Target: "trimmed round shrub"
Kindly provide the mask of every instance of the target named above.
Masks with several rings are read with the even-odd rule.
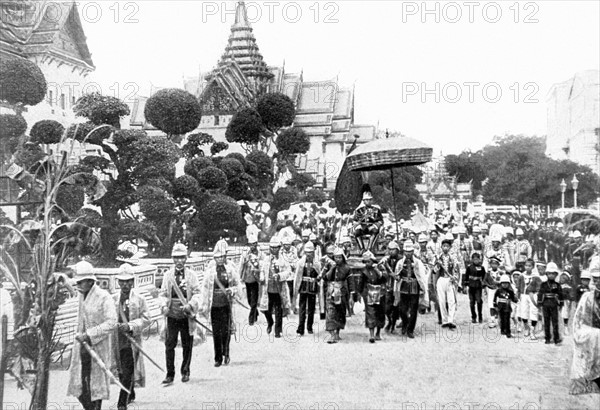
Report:
[[[96,125],[108,124],[120,130],[120,118],[130,114],[130,110],[127,104],[117,98],[110,96],[104,96],[96,92],[84,95],[77,100],[73,110],[77,116],[84,117]]]
[[[233,178],[238,177],[244,172],[244,168],[242,164],[236,159],[232,158],[224,158],[220,163],[219,167],[227,176],[228,180]]]
[[[257,110],[262,120],[264,126],[270,130],[275,130],[292,125],[295,115],[295,109],[293,101],[287,96],[281,93],[268,93],[261,96],[257,102]]]
[[[72,124],[67,128],[66,138],[74,139],[80,142],[84,142],[92,144],[101,145],[104,140],[110,137],[115,128],[105,126],[101,128],[90,122],[84,122],[86,123]]]
[[[287,187],[278,189],[275,193],[272,205],[272,208],[279,211],[283,210],[288,209],[290,205],[298,200],[299,196],[298,192],[292,188]]]
[[[239,161],[244,167],[245,169],[246,165],[246,161],[244,155],[240,153],[231,153],[227,155],[226,154],[225,158],[233,158]]]
[[[56,203],[67,215],[74,216],[80,211],[84,204],[84,188],[80,185],[61,184],[58,189],[56,195]]]
[[[227,141],[231,143],[237,143],[251,145],[257,144],[260,140],[260,136],[263,130],[263,126],[261,118],[257,111],[251,108],[246,108],[236,113],[228,125],[225,136]]]
[[[192,131],[197,128],[200,123],[201,117],[201,108],[199,103],[195,96],[188,92],[180,89],[164,89],[159,91],[149,98],[145,107],[144,114],[147,121],[157,128],[169,135],[182,135]]]
[[[34,124],[32,128],[30,133],[31,141],[36,143],[49,144],[53,144],[58,143],[61,141],[63,134],[65,130],[64,126],[58,122],[54,120],[41,120]]]
[[[25,119],[20,115],[8,114],[2,114],[0,117],[0,140],[12,140],[18,138],[26,132],[27,128],[27,123]]]
[[[197,179],[201,188],[209,190],[213,190],[225,188],[227,184],[227,175],[220,169],[212,166],[201,170],[198,175]]]
[[[210,149],[211,155],[216,155],[221,152],[226,150],[229,148],[229,144],[228,144],[224,142],[217,142],[213,144]]]
[[[273,161],[271,157],[267,154],[261,151],[254,151],[247,155],[246,160],[250,161],[256,165],[259,173],[271,173],[273,169]]]
[[[328,195],[322,190],[318,189],[309,189],[306,193],[306,201],[309,202],[315,202],[320,205],[322,205],[328,199]]]
[[[174,187],[173,192],[175,197],[179,197],[191,199],[195,198],[200,190],[200,186],[197,180],[193,177],[189,175],[184,175],[177,178],[174,183]]]
[[[245,162],[245,169],[246,173],[252,176],[256,176],[258,173],[258,168],[256,164],[253,162],[248,160],[246,161]]]
[[[294,127],[282,131],[276,141],[276,145],[279,151],[280,152],[285,155],[304,154],[310,149],[310,140],[305,131],[299,128]]]
[[[189,175],[197,179],[198,179],[199,172],[208,167],[214,166],[213,162],[210,158],[206,157],[197,157],[187,161],[184,166],[184,170],[185,174]]]
[[[305,191],[306,189],[311,187],[316,184],[316,180],[309,174],[303,173],[298,173],[285,183],[288,185],[294,187],[301,191]]]
[[[158,224],[171,222],[169,221],[173,211],[173,204],[169,199],[167,193],[162,189],[154,186],[146,185],[138,189],[140,213],[141,211],[146,218]]]
[[[40,68],[34,63],[28,60],[19,58],[7,60],[5,58],[0,61],[0,99],[12,104],[35,105],[43,101],[46,95],[47,87],[46,80]]]
[[[236,201],[230,197],[223,195],[213,195],[206,203],[198,214],[201,221],[206,229],[211,230],[231,229],[236,230],[244,226],[240,208]]]

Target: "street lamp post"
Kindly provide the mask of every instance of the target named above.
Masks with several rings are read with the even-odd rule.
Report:
[[[561,194],[561,208],[564,209],[565,205],[565,194],[567,185],[564,179],[565,178],[563,178],[559,186],[560,186]]]
[[[574,202],[574,208],[577,208],[577,191],[579,182],[576,177],[576,174],[574,174],[574,176],[571,182],[573,188]]]

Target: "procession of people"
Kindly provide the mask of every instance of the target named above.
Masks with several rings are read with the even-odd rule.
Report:
[[[315,323],[323,319],[329,345],[341,343],[348,317],[359,314],[351,308],[362,300],[364,311],[365,341],[372,344],[383,340],[382,332],[414,339],[420,315],[434,315],[434,323],[452,332],[456,327],[457,309],[468,309],[473,325],[499,327],[501,335],[511,339],[516,334],[532,340],[544,339],[546,344],[561,344],[565,335],[572,333],[574,348],[571,394],[600,392],[600,261],[597,236],[592,239],[593,251],[582,250],[581,232],[563,233],[571,239],[568,250],[559,251],[551,245],[527,240],[534,228],[504,225],[502,220],[471,220],[470,225],[436,222],[427,230],[405,224],[385,229],[378,206],[372,204],[370,195],[366,195],[351,225],[336,238],[327,238],[319,227],[286,225],[272,236],[267,244],[260,246],[256,232],[247,231],[247,247],[236,262],[229,259],[228,242],[222,238],[215,245],[211,260],[199,275],[187,267],[188,249],[181,242],[174,245],[172,253],[173,267],[165,273],[159,295],[159,303],[164,319],[166,376],[162,383],[167,386],[175,382],[175,351],[179,338],[182,348],[180,371],[183,384],[190,380],[194,335],[199,325],[213,337],[214,367],[226,366],[232,361],[231,338],[235,331],[234,305],[247,309],[247,326],[260,326],[259,312],[265,316],[267,333],[279,339],[283,334],[283,320],[297,314],[296,337],[316,333]],[[132,265],[122,264],[117,276],[120,292],[112,296],[98,286],[91,265],[84,261],[75,266],[74,280],[80,293],[78,327],[72,354],[68,392],[79,399],[85,409],[100,409],[104,400],[109,400],[109,383],[118,383],[121,389],[117,403],[117,409],[124,409],[136,399],[136,388],[145,386],[144,354],[141,335],[150,323],[147,302],[135,289]],[[458,306],[460,292],[468,294],[469,305]]]

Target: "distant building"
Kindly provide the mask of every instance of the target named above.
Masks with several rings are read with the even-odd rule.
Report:
[[[572,79],[554,85],[550,90],[547,101],[547,155],[556,159],[567,159],[590,167],[595,173],[600,174],[600,70],[589,70],[576,73]]]
[[[53,119],[66,126],[76,121],[72,108],[77,99],[86,91],[90,91],[90,75],[95,69],[80,19],[76,1],[70,0],[60,2],[41,0],[24,0],[19,2],[9,1],[0,2],[0,59],[26,58],[36,63],[42,71],[48,84],[47,99],[35,106],[27,108],[23,115],[30,127],[38,121],[45,119]],[[12,108],[4,104],[0,109],[3,113]]]
[[[90,91],[90,75],[95,69],[82,26],[76,1],[72,0],[53,1],[43,0],[0,1],[0,59],[27,59],[36,63],[43,73],[48,85],[46,99],[33,107],[26,107],[22,114],[26,120],[30,129],[38,121],[48,119],[55,120],[66,126],[76,121],[72,108],[77,99],[85,92]],[[21,191],[5,174],[5,166],[0,166],[0,203],[15,203]],[[98,154],[99,149],[76,143],[74,149],[66,154],[68,162],[75,163],[81,156]],[[0,114],[14,113],[14,106],[0,102]],[[71,149],[58,147],[54,145],[49,152],[57,158],[61,157],[61,151]]]
[[[453,213],[457,213],[457,211],[473,213],[473,209],[472,204],[473,200],[472,183],[458,183],[455,176],[450,176],[446,170],[444,157],[441,153],[438,158],[434,158],[432,162],[421,167],[423,174],[423,179],[421,184],[417,184],[416,187],[425,203],[426,207],[424,214],[429,214],[433,213],[437,210],[449,210]]]
[[[305,81],[302,73],[287,73],[285,67],[268,66],[261,55],[248,19],[245,3],[241,0],[237,6],[235,19],[225,51],[216,67],[208,75],[191,78],[184,81],[184,88],[198,97],[201,103],[203,115],[200,127],[194,132],[204,132],[211,135],[218,141],[225,141],[225,131],[234,113],[240,109],[252,105],[261,94],[268,92],[281,92],[290,97],[296,106],[297,114],[293,125],[304,129],[311,139],[311,150],[305,155],[298,157],[296,163],[301,172],[311,173],[320,184],[325,184],[327,189],[334,189],[336,180],[355,135],[359,136],[358,143],[365,143],[375,138],[375,126],[354,124],[354,89],[340,87],[337,78],[319,81]],[[147,98],[141,97],[134,102],[130,125],[135,128],[153,129],[145,120],[143,113]],[[241,147],[230,143],[230,151],[242,151]]]

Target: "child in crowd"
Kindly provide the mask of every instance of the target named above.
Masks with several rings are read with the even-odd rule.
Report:
[[[500,326],[501,334],[506,336],[508,338],[512,338],[511,333],[510,320],[512,309],[511,302],[517,302],[516,296],[511,286],[510,276],[503,274],[500,280],[500,288],[496,290],[494,297],[494,304],[500,317]]]
[[[581,298],[584,293],[590,290],[590,284],[591,276],[590,271],[584,270],[580,276],[580,283],[577,287],[573,289],[572,300],[576,306],[577,306]]]
[[[500,265],[500,259],[495,256],[491,256],[488,261],[490,269],[486,273],[484,281],[484,285],[487,289],[488,306],[490,310],[489,328],[494,328],[497,324],[497,313],[496,308],[494,304],[494,292],[499,286],[500,281],[501,273],[499,269]]]
[[[560,344],[562,340],[559,333],[559,311],[563,304],[563,297],[561,285],[555,281],[556,277],[559,273],[558,266],[552,262],[546,267],[547,281],[542,283],[539,289],[538,296],[538,304],[541,305],[544,319],[545,343],[550,345],[553,335],[555,344]]]
[[[541,284],[541,280],[536,270],[534,270],[535,262],[531,259],[527,259],[525,263],[525,271],[520,278],[518,289],[519,299],[519,318],[522,323],[525,337],[531,336],[532,339],[536,339],[535,332],[535,327],[538,321],[538,309],[536,301],[536,296],[539,290]],[[531,324],[531,328],[529,328],[529,320]]]
[[[483,304],[482,299],[483,283],[485,278],[486,272],[482,266],[482,261],[481,254],[477,252],[474,252],[471,257],[471,263],[467,268],[463,280],[462,285],[464,289],[468,285],[468,294],[469,294],[472,323],[483,322],[482,311],[482,306]]]
[[[564,271],[560,276],[559,282],[561,286],[562,291],[562,295],[564,304],[561,310],[561,316],[563,320],[564,326],[564,334],[568,336],[568,323],[569,321],[572,302],[571,303],[572,296],[571,276],[568,271]]]
[[[511,303],[512,311],[511,316],[511,320],[516,330],[518,330],[518,305],[519,307],[518,298],[518,285],[520,278],[522,275],[522,269],[518,269],[513,271],[511,275],[511,287],[516,297],[516,301]],[[524,262],[522,268],[524,272]]]

